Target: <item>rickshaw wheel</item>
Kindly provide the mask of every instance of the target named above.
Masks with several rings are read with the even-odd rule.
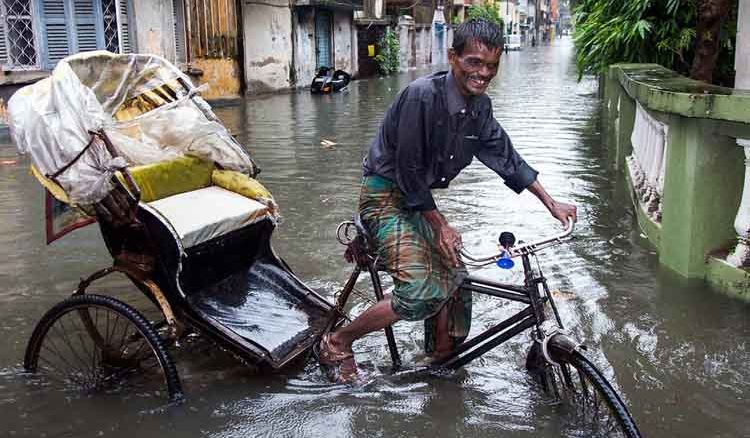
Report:
[[[67,390],[76,390],[91,393],[127,390],[143,396],[167,396],[171,402],[182,399],[181,386],[177,370],[163,342],[151,324],[134,308],[112,297],[92,294],[85,294],[71,297],[57,304],[44,315],[33,332],[25,353],[24,366],[27,372],[40,376],[45,382]]]

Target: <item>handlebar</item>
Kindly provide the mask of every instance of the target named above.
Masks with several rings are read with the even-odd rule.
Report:
[[[463,249],[460,250],[460,254],[466,264],[472,266],[483,266],[495,263],[502,257],[514,258],[525,255],[529,255],[546,248],[562,243],[564,238],[568,237],[574,232],[575,224],[572,218],[568,218],[568,223],[563,232],[557,235],[531,242],[522,244],[518,246],[507,248],[496,254],[484,257],[475,257],[471,255]]]

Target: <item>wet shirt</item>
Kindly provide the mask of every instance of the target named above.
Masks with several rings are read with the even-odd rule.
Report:
[[[416,80],[401,91],[388,110],[364,160],[364,175],[378,175],[396,182],[404,193],[407,205],[414,210],[430,210],[436,208],[430,189],[446,188],[462,169],[469,165],[475,157],[499,175],[508,187],[519,193],[535,181],[538,172],[529,166],[514,149],[507,134],[493,116],[491,102],[486,94],[466,100],[460,93],[452,74],[448,72],[439,72]]]

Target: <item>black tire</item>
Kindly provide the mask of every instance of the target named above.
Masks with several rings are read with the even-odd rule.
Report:
[[[620,396],[600,371],[579,351],[574,351],[555,345],[554,339],[549,342],[549,356],[561,366],[551,365],[544,360],[539,343],[535,342],[527,357],[527,368],[541,385],[546,392],[558,400],[566,414],[566,425],[570,426],[574,436],[642,438],[638,428]]]
[[[170,402],[182,400],[182,390],[177,370],[163,342],[151,324],[134,308],[112,297],[90,294],[73,296],[59,303],[47,311],[35,328],[27,346],[24,361],[25,371],[61,384],[65,390],[73,389],[94,392],[122,389],[148,390],[147,394],[167,394]]]

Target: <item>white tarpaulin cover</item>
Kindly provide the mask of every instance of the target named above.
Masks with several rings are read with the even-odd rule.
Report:
[[[74,204],[87,205],[100,201],[111,189],[110,178],[113,172],[125,166],[147,164],[188,154],[216,162],[225,168],[253,175],[257,172],[249,155],[232,137],[181,71],[160,56],[139,54],[119,55],[104,51],[78,53],[59,62],[50,77],[21,89],[13,95],[8,105],[10,131],[19,151],[30,154],[34,165],[44,175],[53,175],[70,165],[55,178]],[[120,157],[114,159],[100,141],[87,148],[91,138],[90,132],[104,130]]]

